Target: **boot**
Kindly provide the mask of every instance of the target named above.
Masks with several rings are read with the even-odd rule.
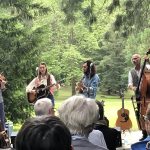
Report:
[[[147,139],[147,134],[146,130],[142,130],[142,133],[143,135],[141,139],[139,139],[139,141],[143,141],[146,137]]]

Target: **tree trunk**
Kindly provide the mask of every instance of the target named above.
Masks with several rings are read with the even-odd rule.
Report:
[[[76,93],[75,89],[76,83],[75,77],[73,77],[72,80],[72,85],[71,83],[72,87],[72,95],[75,95]]]

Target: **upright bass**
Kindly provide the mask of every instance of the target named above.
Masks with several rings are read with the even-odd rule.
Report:
[[[138,117],[139,125],[141,126],[139,126],[141,130],[145,130],[145,125],[144,116],[145,116],[148,105],[150,102],[150,70],[146,67],[146,63],[148,59],[145,59],[142,68],[141,72],[140,77],[136,91],[136,97],[137,105],[139,108],[139,112]],[[150,55],[150,48],[146,54],[146,58],[147,57],[149,53]]]

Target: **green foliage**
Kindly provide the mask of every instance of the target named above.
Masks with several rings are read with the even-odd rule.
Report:
[[[43,28],[41,27],[34,29],[30,26],[26,24],[28,20],[33,21],[36,16],[34,15],[40,15],[45,13],[50,9],[45,7],[38,5],[40,4],[30,3],[33,1],[2,1],[0,8],[7,11],[2,12],[7,15],[0,15],[0,60],[1,62],[0,67],[0,71],[5,73],[4,74],[9,83],[6,85],[7,89],[4,93],[4,96],[6,115],[8,119],[13,121],[13,122],[27,118],[30,114],[31,107],[27,103],[25,92],[21,92],[26,90],[23,88],[26,86],[26,82],[34,76],[33,70],[35,69],[35,65],[37,60],[40,53],[39,44],[41,44],[42,39],[42,35],[44,32]]]
[[[135,0],[137,1],[131,0],[121,1],[119,0],[113,0],[109,7],[108,11],[111,13],[113,12],[114,8],[117,8],[115,7],[119,6],[121,7],[124,13],[122,13],[121,18],[116,17],[115,25],[115,29],[118,30],[123,30],[123,32],[127,31],[126,32],[128,35],[132,33],[136,33],[143,30],[146,26],[146,29],[149,25],[150,14],[149,16],[150,7],[148,6],[150,6],[149,2],[146,0],[140,1],[142,0]],[[115,1],[115,3],[113,2]],[[120,5],[119,4],[120,2]]]
[[[85,0],[60,0],[18,0],[14,1],[8,0],[1,0],[0,8],[0,72],[4,72],[5,75],[8,81],[7,90],[3,93],[5,102],[6,115],[8,119],[15,121],[27,118],[32,111],[32,107],[28,105],[26,98],[25,91],[26,84],[34,77],[36,73],[35,69],[41,60],[47,63],[49,72],[53,74],[57,80],[64,78],[66,79],[66,84],[72,85],[72,94],[74,94],[74,90],[75,82],[80,80],[82,76],[81,65],[84,60],[91,59],[97,64],[97,72],[100,74],[101,82],[100,92],[112,91],[108,94],[113,94],[121,88],[127,88],[127,78],[128,72],[132,65],[130,60],[133,53],[139,53],[143,56],[149,47],[150,32],[149,27],[150,20],[149,9],[149,4],[147,0],[142,1],[140,0],[127,0],[123,1],[117,0]]]

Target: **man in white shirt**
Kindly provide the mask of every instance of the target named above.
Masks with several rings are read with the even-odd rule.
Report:
[[[131,60],[135,67],[130,70],[128,76],[128,85],[129,89],[134,90],[132,91],[136,91],[137,85],[138,87],[138,82],[140,77],[141,69],[141,56],[138,54],[134,54],[131,59]]]
[[[140,105],[139,101],[141,100],[140,97],[137,96],[137,90],[136,92],[138,86],[140,79],[142,67],[141,64],[141,56],[138,54],[134,54],[131,59],[132,63],[134,64],[134,68],[133,68],[129,71],[128,78],[128,88],[134,91],[136,95],[137,107],[137,113],[136,111],[137,117],[136,115],[138,122],[139,120],[139,125],[140,123]],[[143,137],[139,140],[142,140],[146,138],[147,137],[147,133],[146,130],[142,129],[142,131]],[[147,64],[146,67],[148,70]],[[145,59],[147,59],[146,57]]]

